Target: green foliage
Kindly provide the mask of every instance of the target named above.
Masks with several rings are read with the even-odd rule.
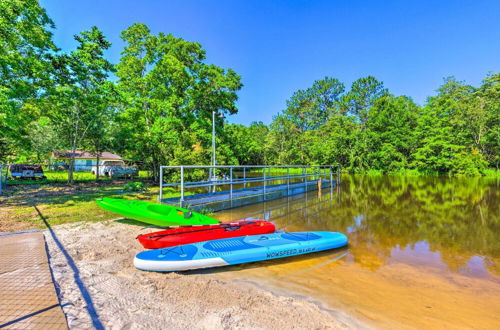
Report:
[[[452,162],[451,167],[451,173],[455,174],[466,175],[479,175],[483,174],[488,164],[483,157],[476,149],[471,152],[461,152],[456,154]]]
[[[205,52],[198,43],[185,41],[170,34],[152,35],[145,24],[134,24],[122,33],[122,38],[125,43],[125,48],[117,68],[118,86],[124,98],[124,109],[117,117],[119,129],[116,133],[115,139],[121,143],[115,147],[129,157],[146,162],[157,176],[160,165],[191,164],[202,164],[208,162],[211,139],[211,125],[212,111],[223,114],[233,114],[237,112],[235,104],[237,98],[236,91],[241,88],[240,78],[232,69],[227,70],[205,63]],[[228,147],[221,145],[218,157],[220,163],[225,162],[229,153],[223,151]],[[216,124],[220,139],[223,127],[223,119],[216,115]]]
[[[314,82],[310,89],[296,91],[287,102],[287,107],[283,112],[284,117],[291,121],[296,129],[302,132],[313,129],[317,129],[326,122],[331,112],[335,111],[341,96],[345,89],[344,85],[339,80],[332,78],[326,77],[323,80],[319,80]]]
[[[285,110],[274,118],[267,137],[268,162],[274,164],[338,164],[352,172],[376,171],[395,173],[412,173],[416,171],[424,173],[446,173],[473,175],[483,174],[487,167],[499,168],[500,114],[500,73],[486,78],[481,87],[474,88],[449,77],[439,89],[436,96],[430,97],[423,107],[416,105],[410,98],[403,96],[396,97],[388,93],[381,82],[372,77],[361,78],[353,83],[350,90],[344,93],[336,79],[327,78],[323,81],[314,83],[313,87],[293,94]],[[336,96],[324,103],[329,111],[313,111],[322,95],[315,86],[325,86],[334,81],[334,91],[327,94]]]
[[[374,104],[376,100],[382,97],[389,92],[383,87],[383,83],[370,76],[367,77],[361,78],[353,82],[351,89],[344,97],[343,104],[349,113],[357,118],[364,126],[367,122],[370,109]]]
[[[123,189],[124,191],[128,191],[137,192],[144,191],[146,190],[145,186],[143,182],[126,182],[128,183],[124,184]]]
[[[0,5],[0,160],[6,160],[20,149],[25,149],[29,143],[27,125],[36,118],[37,112],[34,106],[43,96],[51,84],[50,75],[52,63],[51,58],[52,54],[56,49],[52,41],[52,31],[54,24],[40,5],[37,0],[1,0]]]
[[[2,0],[0,7],[0,161],[42,161],[54,150],[83,148],[98,156],[103,151],[113,151],[128,159],[140,162],[158,179],[159,165],[209,164],[211,152],[212,113],[216,113],[216,157],[219,164],[338,164],[352,172],[401,173],[448,173],[468,175],[479,175],[500,167],[500,73],[489,75],[479,87],[470,86],[450,77],[424,105],[418,106],[409,97],[392,95],[376,77],[369,76],[356,79],[348,89],[338,79],[327,77],[313,82],[310,87],[293,93],[282,112],[276,115],[269,127],[258,121],[248,126],[226,123],[223,116],[237,114],[237,93],[242,87],[241,79],[234,71],[207,63],[205,51],[199,43],[187,41],[169,34],[153,34],[145,24],[134,24],[121,33],[125,45],[118,65],[114,66],[106,59],[105,52],[111,45],[98,28],[94,27],[75,36],[78,46],[70,53],[61,53],[52,42],[53,23],[37,0]],[[204,179],[205,173],[193,171],[186,178]],[[67,181],[73,182],[72,160]],[[118,79],[116,84],[109,79],[114,70]]]
[[[226,125],[225,129],[226,141],[223,141],[230,147],[230,151],[235,160],[232,164],[245,165],[250,165],[267,164],[266,144],[266,138],[269,131],[268,127],[261,122],[253,122],[248,127],[238,124],[234,124]]]
[[[82,32],[74,37],[78,44],[77,48],[69,54],[62,54],[57,59],[57,70],[58,83],[46,105],[49,116],[58,130],[58,134],[72,152],[69,167],[68,182],[73,183],[74,152],[81,146],[89,131],[94,130],[94,136],[99,136],[98,129],[109,111],[112,95],[115,94],[113,84],[107,80],[109,75],[113,70],[112,64],[104,57],[104,53],[111,45],[105,38],[103,34],[97,27],[93,26],[90,30]]]
[[[35,154],[35,159],[38,164],[49,158],[52,151],[62,148],[62,144],[57,134],[56,129],[53,124],[48,117],[41,117],[34,121],[29,125],[28,130],[30,134],[30,138],[29,140],[31,144],[29,151]]]
[[[367,120],[368,132],[368,137],[370,145],[370,151],[368,155],[369,163],[370,168],[391,172],[403,168],[407,168],[411,157],[411,148],[414,144],[414,132],[416,125],[417,111],[418,107],[412,100],[406,97],[395,97],[388,94],[377,99],[372,107]]]

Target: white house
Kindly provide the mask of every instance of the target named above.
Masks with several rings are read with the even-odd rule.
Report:
[[[91,171],[93,166],[97,165],[97,156],[89,152],[77,150],[75,153],[75,171]],[[52,157],[52,162],[55,167],[57,166],[66,168],[68,167],[72,152],[70,149],[65,151],[57,152],[53,152]],[[104,161],[119,160],[123,159],[119,156],[110,152],[102,152],[99,159],[100,166]]]

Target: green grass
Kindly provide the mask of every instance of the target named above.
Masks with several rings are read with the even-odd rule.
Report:
[[[120,215],[101,209],[94,200],[105,197],[141,200],[157,202],[159,187],[148,187],[146,191],[138,192],[124,192],[122,186],[107,186],[93,187],[85,191],[74,191],[66,193],[56,187],[49,192],[42,193],[33,186],[27,186],[15,192],[11,191],[8,196],[2,197],[2,203],[0,203],[0,214],[2,214],[0,224],[0,231],[14,231],[39,228],[43,230],[46,226],[34,208],[35,204],[51,226],[67,223],[82,222],[95,222],[120,218]],[[172,189],[163,189],[164,198],[179,197],[179,192]]]
[[[64,171],[44,171],[44,174],[47,178],[43,180],[22,180],[24,179],[9,180],[8,183],[10,185],[23,184],[39,184],[62,183],[66,183],[68,180],[68,172]],[[88,182],[95,181],[95,175],[90,172],[73,172],[74,182]],[[132,180],[145,180],[149,179],[150,175],[150,171],[139,171],[138,176]],[[106,176],[100,176],[100,181],[111,181],[115,180],[114,178],[104,177]]]

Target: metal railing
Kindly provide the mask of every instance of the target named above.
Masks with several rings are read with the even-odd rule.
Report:
[[[340,165],[236,165],[178,165],[176,166],[160,166],[160,172],[159,197],[160,203],[163,199],[163,187],[180,187],[180,197],[179,202],[182,207],[185,197],[185,190],[192,188],[200,188],[207,187],[210,191],[215,193],[217,186],[229,186],[229,198],[233,199],[233,185],[242,185],[244,189],[247,184],[256,183],[261,183],[263,185],[251,188],[262,188],[264,196],[269,183],[273,181],[281,181],[289,187],[293,181],[301,180],[306,185],[311,177],[315,180],[326,178],[332,183],[334,174],[336,175],[337,184],[340,179]],[[208,170],[207,179],[192,181],[186,181],[186,170],[201,170]],[[164,183],[164,178],[165,170],[178,170],[180,173],[180,182]],[[215,175],[216,170],[227,172],[222,178]],[[255,176],[255,171],[262,168],[262,176]],[[295,172],[300,168],[302,173],[290,173],[291,168]],[[237,173],[243,176],[235,176],[235,170],[241,170]],[[278,175],[272,175],[272,172],[278,172]]]

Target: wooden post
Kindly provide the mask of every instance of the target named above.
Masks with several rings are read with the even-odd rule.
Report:
[[[317,180],[318,190],[318,196],[321,200],[322,192],[322,182],[320,177],[318,181]]]

